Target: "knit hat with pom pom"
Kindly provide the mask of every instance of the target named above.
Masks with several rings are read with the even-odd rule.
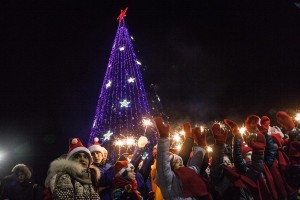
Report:
[[[78,138],[72,138],[70,139],[69,140],[69,149],[66,159],[68,159],[68,160],[72,158],[76,153],[83,152],[88,154],[89,158],[90,164],[92,163],[92,157],[90,151],[85,147],[83,145],[80,139]]]
[[[99,142],[99,138],[95,137],[94,139],[94,143],[88,147],[88,149],[91,153],[97,151],[101,153],[103,154],[101,155],[104,155],[104,151],[103,146],[102,148]]]

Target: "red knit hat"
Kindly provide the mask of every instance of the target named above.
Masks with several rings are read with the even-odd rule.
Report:
[[[245,124],[245,128],[246,126],[247,131],[252,132],[253,129],[254,131],[257,127],[257,125],[260,125],[260,121],[261,121],[259,117],[256,115],[249,115],[246,119]]]
[[[127,161],[117,161],[114,167],[115,175],[116,176],[121,176],[123,172],[127,171],[125,170],[129,171],[135,168],[134,167],[132,164]]]
[[[289,131],[293,129],[294,127],[295,129],[295,125],[292,119],[293,118],[289,116],[286,112],[282,111],[281,111],[276,114],[277,121],[285,130]]]
[[[245,156],[248,152],[253,151],[253,149],[251,147],[247,146],[243,146],[242,149],[242,154],[244,158]]]
[[[94,140],[94,144],[90,145],[88,148],[88,149],[91,153],[97,151],[101,153],[103,154],[101,155],[104,155],[104,151],[99,142],[99,138],[95,137]]]
[[[266,124],[270,125],[270,118],[267,116],[262,116],[261,119],[261,124]]]
[[[90,163],[91,165],[92,159],[92,158],[89,150],[85,147],[83,145],[80,139],[78,138],[72,138],[70,139],[69,140],[69,151],[67,155],[66,159],[69,159],[74,155],[79,152],[83,152],[88,154]]]

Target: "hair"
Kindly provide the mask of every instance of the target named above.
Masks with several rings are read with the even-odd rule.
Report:
[[[12,170],[13,174],[18,175],[18,174],[20,171],[24,173],[26,181],[27,180],[28,180],[32,177],[32,173],[28,167],[26,165],[22,164],[18,164],[14,166]]]

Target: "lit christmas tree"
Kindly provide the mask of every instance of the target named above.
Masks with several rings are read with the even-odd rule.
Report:
[[[95,137],[99,137],[101,145],[105,147],[108,151],[108,158],[113,161],[124,152],[133,153],[132,148],[136,140],[141,136],[146,136],[150,144],[147,146],[149,151],[156,144],[157,140],[155,130],[152,123],[146,94],[140,70],[141,63],[136,57],[128,30],[125,24],[124,18],[126,15],[127,7],[125,10],[121,10],[121,13],[117,19],[119,20],[119,26],[114,41],[109,60],[101,91],[89,140],[89,143],[93,143]]]

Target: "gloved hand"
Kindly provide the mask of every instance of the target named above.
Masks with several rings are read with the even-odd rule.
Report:
[[[148,141],[147,137],[143,136],[141,136],[138,140],[138,147],[140,148],[144,148],[145,146],[148,142]]]
[[[228,133],[228,131],[220,128],[220,124],[216,123],[212,126],[212,132],[215,139],[215,143],[219,145],[224,145],[226,141]]]
[[[188,122],[187,122],[183,124],[183,129],[185,133],[185,138],[193,138],[191,127],[190,123]]]
[[[245,127],[247,131],[251,133],[256,132],[257,128],[258,129],[257,125],[260,124],[260,118],[258,116],[254,115],[249,115],[246,120],[245,123]]]
[[[197,128],[192,129],[192,132],[196,141],[196,142],[199,146],[204,147],[208,144],[206,144],[206,140],[207,130],[205,129],[204,128],[202,132],[200,127],[195,127]]]
[[[265,116],[262,116],[261,119],[261,125],[259,125],[257,126],[259,130],[261,133],[265,133],[268,132],[270,123],[270,121],[269,117]]]
[[[260,133],[257,133],[249,136],[248,145],[253,149],[253,153],[261,155],[264,154],[266,144],[266,140],[264,135]]]
[[[239,136],[241,135],[238,129],[238,128],[237,124],[233,121],[228,119],[224,119],[224,123],[229,126],[231,130],[233,135],[235,136]]]
[[[154,118],[155,123],[156,125],[157,133],[159,138],[167,138],[169,137],[169,133],[170,125],[168,124],[165,125],[161,117],[157,117],[159,118]]]
[[[277,113],[276,116],[278,124],[279,124],[287,131],[289,131],[293,129],[294,127],[295,129],[295,125],[292,119],[293,118],[289,116],[286,112],[281,111]]]

